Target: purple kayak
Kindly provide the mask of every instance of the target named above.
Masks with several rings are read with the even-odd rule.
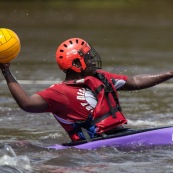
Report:
[[[94,139],[93,141],[89,142],[83,141],[74,143],[56,144],[45,148],[59,150],[70,148],[85,149],[90,150],[94,149],[98,149],[102,147],[107,147],[126,148],[135,148],[139,147],[150,148],[157,146],[166,146],[173,145],[173,128],[172,126],[170,127],[165,127],[148,129],[138,130],[124,130],[126,131],[107,137],[109,138]]]

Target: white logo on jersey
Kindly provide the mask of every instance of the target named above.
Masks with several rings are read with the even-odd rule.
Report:
[[[88,110],[92,112],[95,107],[97,103],[97,101],[95,97],[94,96],[94,95],[91,90],[84,88],[82,88],[78,90],[77,95],[77,100],[86,101],[84,102],[83,102],[80,104]]]

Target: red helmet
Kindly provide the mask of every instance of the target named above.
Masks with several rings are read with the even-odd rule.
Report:
[[[93,68],[101,68],[102,64],[102,63],[101,59],[99,55],[92,46],[88,44],[85,40],[78,38],[72,38],[63,42],[58,48],[56,52],[56,60],[61,70],[65,71],[64,72],[68,69],[71,69],[79,73],[86,69],[86,62],[90,61],[91,62],[94,64]],[[75,61],[73,60],[77,60],[80,62],[80,66],[78,68],[75,64]]]
[[[64,70],[71,69],[75,71],[80,73],[83,70],[85,70],[86,66],[84,59],[84,54],[85,54],[90,51],[91,48],[87,42],[82,39],[78,38],[72,38],[63,42],[58,48],[56,52],[56,60],[61,70]],[[73,65],[73,62],[76,58],[77,59],[80,61],[81,65],[81,67],[77,67]],[[80,51],[82,48],[83,52]]]

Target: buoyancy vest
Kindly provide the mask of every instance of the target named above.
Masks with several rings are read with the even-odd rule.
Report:
[[[73,141],[78,140],[78,135],[82,139],[86,139],[86,135],[84,135],[84,131],[80,130],[82,129],[86,129],[90,137],[92,138],[98,134],[101,135],[105,132],[109,131],[116,128],[117,127],[127,123],[127,121],[122,112],[120,106],[118,97],[117,92],[114,85],[114,79],[110,79],[105,75],[102,74],[102,73],[98,73],[94,76],[89,76],[79,80],[74,81],[66,82],[67,85],[85,85],[92,90],[97,100],[97,104],[91,115],[88,115],[88,117],[86,121],[77,121],[74,125],[74,129],[68,132]],[[82,136],[81,134],[82,131]]]

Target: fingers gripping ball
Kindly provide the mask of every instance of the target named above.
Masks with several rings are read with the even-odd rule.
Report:
[[[5,63],[9,62],[18,56],[18,55],[20,51],[21,46],[19,38],[15,32],[9,29],[4,28],[0,28],[0,63]]]

